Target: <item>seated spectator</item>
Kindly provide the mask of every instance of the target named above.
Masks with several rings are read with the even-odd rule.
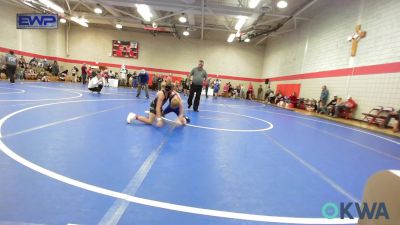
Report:
[[[267,103],[271,103],[271,104],[275,102],[276,95],[275,97],[274,91],[270,90],[272,91],[270,92],[269,93],[266,97],[266,99]]]
[[[338,96],[334,96],[334,98],[324,107],[320,107],[318,110],[319,113],[322,114],[326,114],[332,116],[334,115],[335,107],[337,103],[338,98],[336,97]]]
[[[277,103],[283,100],[283,96],[279,90],[278,93],[275,98],[274,100],[274,104],[279,104]]]
[[[230,84],[226,83],[223,88],[223,96],[225,97],[229,97],[229,85]]]
[[[48,76],[47,75],[43,75],[45,76],[42,76],[39,80],[43,82],[49,82]]]
[[[306,99],[305,102],[306,110],[310,112],[315,112],[317,109],[317,101],[314,99]]]
[[[62,71],[58,76],[58,79],[61,81],[65,81],[66,79],[67,74],[68,76],[68,70],[64,70],[66,71]]]
[[[264,100],[268,100],[267,99],[271,92],[272,94],[273,92],[273,91],[270,87],[269,85],[268,85],[265,91],[264,96]]]
[[[348,96],[347,101],[339,103],[335,106],[335,110],[334,117],[339,117],[340,113],[343,112],[349,111],[353,109],[356,105],[355,101],[353,100],[351,96]]]
[[[297,106],[297,102],[298,100],[296,94],[296,92],[293,92],[291,96],[290,95],[288,99],[289,101],[289,105],[290,103],[293,108]]]
[[[103,86],[102,79],[100,73],[94,73],[97,75],[91,78],[88,84],[88,89],[93,92],[98,92],[100,94],[101,91]]]
[[[249,84],[246,95],[246,99],[252,100],[253,98],[253,96],[254,92],[252,83],[249,83]]]
[[[25,70],[24,74],[26,79],[36,80],[37,79],[37,75],[35,71],[31,68],[27,68],[27,70]]]
[[[389,114],[385,120],[383,124],[384,127],[387,128],[389,123],[392,118],[395,118],[397,121],[395,125],[393,127],[393,132],[398,132],[400,127],[400,108],[397,112],[393,112],[389,113]]]

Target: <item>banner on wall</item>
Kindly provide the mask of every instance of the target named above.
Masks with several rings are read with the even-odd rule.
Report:
[[[113,40],[112,43],[112,56],[117,57],[131,58],[138,59],[139,50],[138,46],[138,42],[130,41],[125,41]]]
[[[58,29],[58,15],[56,14],[17,14],[16,17],[17,29]]]

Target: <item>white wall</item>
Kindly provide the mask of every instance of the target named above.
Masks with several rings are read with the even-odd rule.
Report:
[[[270,39],[267,43],[263,68],[263,77],[270,78],[305,73],[339,69],[396,62],[400,62],[400,28],[399,24],[400,0],[340,0],[338,1],[331,1],[315,15],[312,20],[304,24],[297,30],[278,38]],[[271,86],[275,88],[278,83],[301,83],[301,96],[308,98],[319,98],[322,85],[326,84],[332,96],[337,95],[344,97],[351,95],[360,104],[355,117],[362,118],[361,112],[366,112],[376,105],[390,106],[398,108],[400,104],[400,73],[352,76],[272,82]],[[359,42],[356,58],[350,57],[351,43],[346,41],[347,37],[354,33],[354,29],[357,24],[362,24],[362,30],[367,31],[367,36]]]
[[[46,42],[47,42],[47,30],[16,30],[16,14],[19,13],[26,12],[16,8],[6,3],[2,3],[0,9],[0,26],[2,31],[0,37],[0,46],[24,51],[33,52],[40,54],[46,54],[47,52]]]
[[[69,46],[70,58],[76,59],[123,64],[173,70],[189,71],[196,66],[199,59],[204,59],[205,63],[205,68],[208,73],[250,77],[260,77],[262,72],[262,67],[264,55],[264,47],[251,45],[243,43],[239,44],[231,44],[206,40],[202,41],[189,38],[183,38],[179,40],[173,37],[158,36],[154,38],[152,35],[144,33],[137,33],[90,28],[89,29],[73,26],[70,32],[70,39]],[[131,40],[138,41],[139,45],[139,60],[113,57],[108,56],[111,52],[112,40]]]

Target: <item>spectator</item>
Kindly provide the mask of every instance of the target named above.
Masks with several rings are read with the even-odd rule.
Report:
[[[335,115],[334,114],[335,107],[338,99],[337,96],[333,96],[335,97],[326,105],[327,106],[321,107],[318,109],[320,114],[327,114],[331,116]]]
[[[288,99],[290,104],[292,104],[292,108],[293,107],[295,108],[297,105],[298,100],[297,97],[296,92],[293,92],[291,96],[290,95]]]
[[[263,89],[261,84],[260,84],[258,89],[257,92],[257,98],[258,100],[262,100],[262,95]]]
[[[326,85],[324,85],[323,84],[321,93],[320,98],[320,107],[322,108],[326,106],[328,99],[329,95],[329,91],[327,89]]]
[[[29,61],[29,65],[33,66],[33,65],[37,66],[38,64],[38,60],[34,57]]]
[[[84,63],[81,68],[81,72],[82,82],[84,84],[86,84],[87,73],[88,71],[87,72],[87,67],[85,63]]]
[[[79,71],[79,69],[75,66],[77,65],[74,65],[71,71],[72,75],[72,82],[77,82],[77,75],[76,75]]]
[[[196,95],[194,101],[193,110],[198,113],[198,106],[199,108],[201,94],[202,88],[202,84],[205,79],[207,79],[208,75],[206,71],[204,70],[203,65],[204,67],[204,62],[203,60],[199,60],[198,66],[192,69],[190,73],[189,78],[192,77],[189,96],[188,99],[187,104],[188,102],[188,108],[192,107],[193,102],[193,98],[196,93]]]
[[[23,70],[26,68],[26,64],[27,64],[24,57],[22,56],[21,56],[18,62],[20,68]]]
[[[270,87],[269,85],[268,85],[265,91],[264,98],[264,100],[268,100],[269,102],[268,97],[270,94],[270,93],[274,93],[273,92]]]
[[[121,67],[120,72],[119,83],[121,86],[125,86],[127,82],[127,76],[128,70],[126,68],[125,64],[122,64]]]
[[[184,96],[187,96],[188,94],[188,90],[189,88],[187,83],[188,81],[187,77],[185,77],[181,80],[181,84],[183,89]]]
[[[252,82],[251,84],[250,82],[248,87],[246,99],[248,99],[252,100],[253,94],[253,87]]]
[[[246,98],[246,94],[244,85],[241,85],[240,95],[240,99],[245,99]]]
[[[212,78],[207,78],[205,81],[205,93],[207,99],[208,97],[208,90],[210,85],[211,79]]]
[[[219,79],[216,79],[215,83],[214,81],[214,89],[213,96],[218,97],[218,93],[220,89],[220,85],[221,81]]]
[[[146,95],[147,100],[149,97],[148,87],[149,75],[143,68],[138,75],[139,85],[136,97],[139,97],[142,89],[144,88]]]
[[[17,66],[17,62],[18,62],[17,58],[14,53],[15,52],[11,50],[5,57],[6,69],[6,74],[9,79],[10,79],[10,83],[15,83],[15,74]]]
[[[53,76],[58,76],[59,72],[59,67],[57,61],[54,61],[53,66],[52,64],[51,71]]]
[[[150,88],[154,91],[158,90],[158,74],[154,74],[154,76],[152,78],[152,88]]]
[[[389,114],[386,118],[383,124],[383,127],[387,128],[389,123],[391,119],[391,118],[395,118],[397,121],[395,125],[393,127],[393,132],[398,132],[400,128],[400,108],[397,112],[393,112],[389,113]]]
[[[135,71],[132,75],[132,88],[137,88],[138,84],[138,77],[136,72]]]
[[[349,97],[348,95],[347,101],[339,103],[335,106],[335,110],[334,117],[339,117],[339,116],[342,111],[346,111],[351,109],[355,107],[356,105],[356,104],[350,95]]]

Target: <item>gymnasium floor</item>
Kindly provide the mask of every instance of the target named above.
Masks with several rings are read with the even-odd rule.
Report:
[[[327,202],[354,202],[362,199],[364,185],[370,176],[380,170],[400,169],[400,139],[376,134],[352,127],[248,101],[222,98],[201,98],[200,113],[186,111],[191,120],[190,126],[178,127],[168,122],[162,129],[137,123],[128,126],[125,120],[128,112],[133,111],[143,115],[148,108],[150,100],[135,98],[136,90],[106,88],[101,95],[90,93],[80,84],[42,83],[19,83],[12,85],[3,81],[0,86],[0,224],[69,224],[204,225],[271,224],[283,223],[304,224],[353,224],[358,220],[324,219],[320,208]]]

